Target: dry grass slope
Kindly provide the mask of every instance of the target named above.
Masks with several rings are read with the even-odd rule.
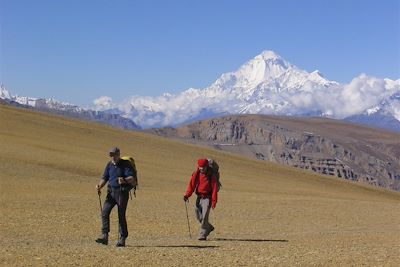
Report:
[[[2,266],[100,266],[115,266],[126,263],[130,266],[187,266],[194,264],[201,266],[360,266],[399,266],[400,238],[400,193],[359,185],[277,165],[251,160],[216,151],[168,140],[144,133],[123,131],[93,123],[84,122],[0,105],[0,213],[0,262]],[[95,243],[94,239],[100,232],[99,202],[94,187],[100,177],[107,159],[107,150],[113,145],[119,145],[123,153],[133,155],[136,160],[140,178],[140,188],[135,199],[129,203],[127,212],[130,235],[126,248],[116,248],[112,245],[102,246]],[[213,157],[220,162],[223,185],[219,202],[211,217],[216,229],[206,243],[189,239],[184,204],[181,199],[197,157]],[[117,221],[113,210],[111,242],[116,241]],[[192,234],[197,234],[198,226],[190,212]]]

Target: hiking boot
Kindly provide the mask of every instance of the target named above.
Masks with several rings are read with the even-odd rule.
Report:
[[[100,237],[95,240],[95,242],[106,245],[108,245],[108,234],[102,234]]]
[[[198,240],[201,241],[205,241],[208,239],[205,237],[199,237]]]
[[[208,230],[206,234],[208,236],[213,230],[214,232],[214,228],[215,229],[212,225]]]
[[[117,243],[116,246],[117,247],[125,247],[125,242],[126,238],[124,237],[120,237],[120,238]]]

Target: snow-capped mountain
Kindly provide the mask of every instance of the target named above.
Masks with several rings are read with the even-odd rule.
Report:
[[[3,84],[1,84],[0,87],[0,99],[11,99],[11,96],[9,92],[8,92]]]
[[[83,109],[75,105],[72,105],[68,103],[64,102],[58,101],[52,98],[46,99],[40,98],[36,98],[25,96],[14,96],[10,94],[3,84],[0,87],[0,99],[12,101],[17,103],[39,109],[43,108],[60,110],[61,111],[70,111],[79,112],[83,110]]]
[[[3,84],[0,87],[0,103],[2,102],[13,105],[23,107],[28,107],[42,111],[59,114],[64,116],[88,120],[94,121],[125,129],[138,129],[141,128],[132,121],[119,115],[114,113],[101,111],[97,111],[86,109],[50,98],[51,99],[42,99],[38,98],[14,96],[10,94]]]
[[[348,84],[341,84],[327,79],[317,70],[310,73],[291,64],[272,51],[264,51],[264,52],[242,65],[237,71],[223,74],[209,87],[202,89],[191,88],[179,94],[166,94],[156,97],[149,97],[135,96],[123,103],[114,103],[110,97],[102,97],[94,101],[97,110],[118,109],[127,117],[144,127],[175,126],[197,120],[228,114],[267,114],[301,116],[324,116],[341,119],[357,114],[362,114],[367,110],[379,106],[387,100],[391,102],[390,108],[384,108],[391,115],[400,121],[400,99],[390,100],[393,95],[400,92],[400,80],[380,79],[362,74],[354,79]]]
[[[366,109],[363,113],[350,116],[344,119],[347,121],[355,123],[367,125],[375,127],[383,128],[389,130],[400,132],[400,92],[397,92],[382,101],[377,105],[370,108]]]
[[[223,74],[211,85],[202,89],[190,88],[178,94],[172,94],[166,93],[158,97],[134,96],[121,103],[115,103],[109,96],[103,96],[95,99],[93,107],[89,110],[51,99],[41,99],[13,96],[2,86],[0,93],[0,99],[4,99],[39,109],[60,113],[65,112],[77,117],[86,117],[92,120],[103,121],[109,124],[115,123],[125,128],[135,128],[139,125],[144,128],[182,125],[197,120],[221,116],[229,114],[267,114],[293,116],[321,116],[338,119],[345,119],[349,121],[400,131],[400,79],[394,80],[372,77],[362,74],[355,78],[349,84],[342,84],[326,79],[318,70],[310,72],[301,69],[290,63],[272,51],[265,51],[244,64],[236,71]]]

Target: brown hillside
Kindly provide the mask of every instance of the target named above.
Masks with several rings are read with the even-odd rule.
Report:
[[[259,159],[315,171],[319,173],[362,182],[399,191],[400,187],[400,134],[383,130],[365,127],[336,120],[320,118],[306,118],[267,116],[262,115],[238,115],[201,121],[175,129],[170,128],[153,130],[156,134],[168,137],[176,137],[211,146],[215,148]]]
[[[301,170],[249,159],[214,150],[173,141],[143,133],[119,130],[93,123],[83,122],[31,111],[0,105],[0,214],[0,261],[2,266],[133,266],[274,266],[399,266],[400,221],[399,193],[336,179]],[[116,248],[117,229],[115,211],[111,220],[111,244],[103,246],[94,242],[100,231],[99,202],[94,188],[108,159],[106,150],[115,145],[119,145],[123,154],[134,155],[139,172],[140,190],[128,206],[127,218],[130,234],[126,248]],[[210,219],[216,228],[206,243],[189,238],[184,204],[182,198],[197,157],[213,157],[220,163],[223,188],[219,195],[219,202]],[[193,236],[197,236],[198,228],[192,209],[194,201],[193,196],[190,200],[190,221]]]

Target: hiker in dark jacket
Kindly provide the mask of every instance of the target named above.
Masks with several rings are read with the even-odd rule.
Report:
[[[105,167],[103,176],[95,187],[99,194],[101,193],[101,188],[108,182],[108,187],[107,194],[102,212],[102,235],[95,242],[107,245],[108,243],[108,234],[110,230],[110,215],[111,211],[116,204],[118,208],[119,230],[120,237],[116,245],[116,246],[121,247],[125,246],[125,241],[128,236],[128,233],[126,217],[126,212],[129,196],[129,190],[133,188],[135,182],[133,169],[129,162],[120,158],[120,151],[116,146],[109,151],[110,160]]]
[[[197,218],[201,224],[201,228],[200,233],[199,240],[206,240],[208,235],[215,229],[209,222],[209,218],[210,208],[214,209],[216,207],[218,195],[218,189],[217,180],[211,169],[208,165],[208,159],[198,159],[198,167],[196,171],[192,174],[186,193],[183,198],[187,202],[189,198],[195,191],[197,195],[195,210]]]

